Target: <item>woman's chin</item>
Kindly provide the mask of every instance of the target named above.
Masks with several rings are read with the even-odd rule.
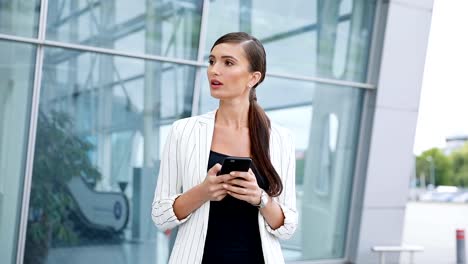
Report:
[[[225,99],[225,95],[224,97],[222,94],[221,95],[219,91],[211,89],[210,92],[211,96],[216,99]]]

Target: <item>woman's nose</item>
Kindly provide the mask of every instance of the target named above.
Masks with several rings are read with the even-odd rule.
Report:
[[[216,63],[213,64],[208,67],[208,71],[209,75],[215,75],[215,76],[219,75],[219,70]]]

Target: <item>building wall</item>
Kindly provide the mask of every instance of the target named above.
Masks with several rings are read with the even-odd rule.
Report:
[[[408,195],[408,187],[413,166],[413,147],[421,87],[432,12],[432,0],[423,1],[414,0],[410,1],[388,1],[388,14],[383,42],[383,48],[375,103],[371,102],[367,105],[370,109],[374,108],[374,118],[371,134],[363,201],[357,252],[355,263],[374,263],[378,261],[377,254],[370,251],[371,247],[381,245],[387,246],[400,245],[402,238],[405,213],[405,207]],[[398,261],[398,253],[388,259],[391,261]]]

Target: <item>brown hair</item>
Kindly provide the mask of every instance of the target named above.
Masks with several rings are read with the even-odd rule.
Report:
[[[243,49],[250,64],[249,71],[253,72],[257,71],[261,73],[261,79],[251,88],[249,98],[250,104],[248,116],[249,132],[251,143],[251,152],[254,163],[260,174],[265,176],[268,182],[268,190],[264,190],[271,196],[278,196],[283,191],[283,185],[279,176],[272,164],[270,159],[269,144],[271,124],[269,119],[262,107],[258,104],[255,90],[258,85],[264,80],[266,71],[266,53],[264,48],[260,41],[254,37],[244,32],[233,32],[222,36],[212,46],[211,51],[217,45],[223,43],[237,43],[241,44]]]

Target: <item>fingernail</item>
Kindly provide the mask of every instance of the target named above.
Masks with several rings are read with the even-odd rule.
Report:
[[[234,172],[230,172],[230,175],[234,176],[236,174]]]

